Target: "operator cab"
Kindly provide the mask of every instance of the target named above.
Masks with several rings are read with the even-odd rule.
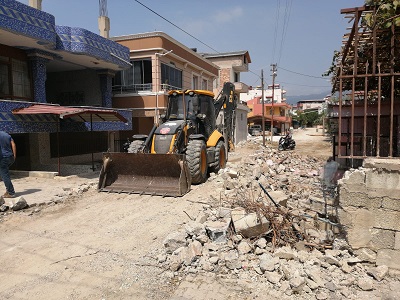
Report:
[[[171,91],[169,94],[169,98],[166,116],[165,120],[184,120],[184,104],[186,107],[186,119],[191,120],[193,124],[199,128],[200,133],[204,134],[207,139],[212,134],[211,129],[215,127],[216,119],[214,105],[214,95],[212,92],[200,90],[186,90],[184,96],[182,91]],[[185,103],[183,102],[183,95],[184,98]]]

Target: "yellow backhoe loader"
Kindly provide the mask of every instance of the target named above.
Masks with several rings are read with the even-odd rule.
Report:
[[[174,90],[169,92],[166,114],[161,116],[162,123],[154,125],[149,135],[134,135],[127,153],[108,152],[103,154],[103,165],[100,173],[98,187],[99,191],[147,194],[167,196],[181,196],[187,193],[190,189],[191,184],[197,184],[205,182],[209,172],[217,172],[226,165],[228,150],[232,150],[234,144],[235,114],[237,103],[237,97],[234,93],[234,85],[228,81],[224,86],[216,100],[212,92],[203,90]],[[217,124],[219,119],[223,120]]]

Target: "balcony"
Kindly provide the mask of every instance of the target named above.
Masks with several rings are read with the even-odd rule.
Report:
[[[247,85],[241,82],[234,82],[235,90],[235,92],[240,93],[247,93],[249,89]]]
[[[147,84],[143,84],[121,85],[113,85],[112,87],[112,91],[114,95],[129,94],[133,94],[138,93],[136,94],[145,93],[156,93],[156,87],[153,88],[153,84],[151,83],[145,83]],[[160,89],[157,91],[163,93],[167,92],[171,90],[179,90],[183,88],[179,87],[178,87],[167,84],[162,84]]]

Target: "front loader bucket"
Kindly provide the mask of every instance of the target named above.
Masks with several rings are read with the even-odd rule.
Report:
[[[172,154],[154,154],[132,153],[112,153],[108,152],[103,154],[103,165],[100,173],[98,187],[99,191],[104,191],[122,193],[131,193],[146,194],[168,196],[181,196],[187,193],[190,189],[191,182],[190,173],[184,155]]]

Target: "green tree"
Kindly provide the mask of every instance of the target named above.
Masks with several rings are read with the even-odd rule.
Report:
[[[300,126],[313,127],[311,126],[323,124],[322,123],[322,117],[316,111],[308,112],[297,111],[295,116],[292,118],[297,121],[298,121]]]
[[[400,6],[400,0],[366,0],[365,3],[368,6],[376,6],[377,8],[375,13],[371,12],[366,14],[363,20],[368,27],[372,28],[376,27],[381,28],[387,28],[391,27],[394,22],[394,26],[400,26],[400,16],[397,11]]]

